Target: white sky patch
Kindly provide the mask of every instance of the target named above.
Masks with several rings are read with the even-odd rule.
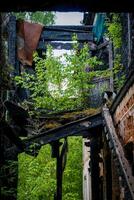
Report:
[[[83,12],[56,12],[55,15],[56,13],[55,25],[82,25],[81,22],[83,19]],[[53,51],[55,56],[60,56],[64,54],[65,53],[66,53],[70,54],[71,52],[70,50],[66,50],[62,49],[60,50],[56,49],[54,50]],[[64,64],[64,59],[62,59],[62,60]],[[62,43],[66,43],[65,41]]]
[[[80,23],[83,19],[83,13],[81,12],[56,12],[56,16],[55,25],[83,25]]]

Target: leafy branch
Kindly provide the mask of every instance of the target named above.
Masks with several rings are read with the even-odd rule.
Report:
[[[110,38],[113,43],[114,53],[113,69],[114,83],[116,89],[119,90],[122,86],[123,85],[125,80],[125,76],[123,72],[124,71],[124,67],[122,63],[122,57],[120,53],[116,53],[121,49],[122,43],[122,27],[120,15],[119,13],[111,13],[110,16],[111,20],[109,19],[108,18],[106,23],[107,29],[107,31],[106,35]]]
[[[16,83],[22,87],[28,89],[30,92],[30,99],[34,104],[35,110],[43,108],[46,112],[51,111],[70,110],[70,109],[86,107],[88,106],[87,99],[89,92],[90,88],[93,86],[91,82],[94,77],[96,76],[96,72],[94,71],[94,67],[103,63],[96,58],[98,57],[91,57],[89,47],[87,44],[84,44],[83,48],[81,49],[78,48],[79,44],[75,35],[72,40],[74,41],[72,51],[70,55],[66,54],[62,56],[56,57],[54,55],[52,47],[49,45],[47,48],[47,56],[44,58],[40,58],[36,52],[34,56],[35,66],[35,74],[29,75],[31,74],[24,73],[20,76],[15,76]],[[63,64],[62,58],[64,59],[66,64]]]

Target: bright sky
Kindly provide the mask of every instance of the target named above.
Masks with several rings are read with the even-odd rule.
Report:
[[[79,22],[83,20],[83,13],[81,12],[56,12],[56,16],[55,25],[83,25]],[[65,50],[56,50],[58,49],[54,50],[54,55],[57,56],[61,55],[66,52],[68,52],[68,53],[71,51],[67,50],[69,51]]]
[[[81,12],[56,12],[56,25],[81,25],[80,22],[81,20],[82,22],[83,17],[83,13]]]

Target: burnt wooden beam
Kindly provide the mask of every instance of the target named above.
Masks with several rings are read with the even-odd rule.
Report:
[[[8,60],[9,64],[15,67],[16,61],[16,17],[14,16],[10,16],[9,21],[7,26],[8,34]]]
[[[107,46],[109,43],[109,41],[106,41],[102,43],[97,46],[98,51],[99,50],[105,47],[107,47]]]
[[[51,31],[47,30],[49,31],[43,31],[41,35],[40,40],[47,41],[72,41],[72,37],[74,33],[74,32],[64,31],[55,31],[49,30]],[[82,32],[76,33],[75,31],[76,34],[79,42],[80,41],[93,41],[93,33],[91,32]]]
[[[23,141],[27,147],[27,150],[31,143],[37,143],[41,145],[44,145],[49,143],[60,139],[63,138],[70,136],[86,136],[90,134],[89,130],[91,130],[97,127],[98,127],[102,126],[103,120],[101,114],[102,113],[98,113],[98,114],[81,119],[74,122],[69,123],[63,126],[50,130],[35,136],[30,137],[24,140]],[[92,131],[91,134],[93,134]]]
[[[28,120],[29,116],[28,112],[21,107],[14,103],[15,102],[9,101],[8,100],[4,102],[4,106],[5,106],[8,112],[10,117],[12,120],[12,127],[14,131],[16,131],[17,134],[15,135],[20,136],[24,136],[26,137],[28,133],[28,132],[25,128],[24,126],[29,123]]]
[[[55,200],[62,200],[62,180],[64,168],[62,167],[64,167],[63,162],[64,155],[66,154],[67,142],[66,138],[63,143],[62,148],[60,153],[60,148],[61,142],[58,140],[54,142],[55,146],[56,154],[57,154],[56,159],[57,159],[56,166],[56,174],[57,186],[56,193],[54,199]]]
[[[58,148],[57,163],[57,189],[56,196],[55,200],[62,200],[62,181],[64,169],[66,164],[67,148],[68,148],[67,145],[68,147],[67,142],[67,140],[66,137],[62,146],[61,152],[60,153],[60,148]],[[60,147],[60,143],[61,142],[57,141],[59,143],[59,147]]]
[[[99,153],[98,138],[93,138],[95,137],[91,138],[90,143],[90,163],[91,177],[91,181],[92,195],[92,199],[95,200],[100,200],[100,188],[99,190],[100,186],[99,171]]]
[[[109,142],[109,146],[112,152],[112,155],[113,153],[116,161],[117,159],[118,163],[118,168],[116,168],[120,170],[118,170],[119,176],[121,176],[123,179],[123,181],[128,189],[129,194],[129,198],[127,199],[134,199],[134,184],[132,170],[125,156],[122,145],[121,144],[116,133],[115,127],[114,126],[113,121],[108,108],[106,107],[103,108],[103,113],[105,125],[104,132],[105,130],[106,137]]]
[[[62,31],[66,32],[64,31],[73,32],[75,33],[76,32],[83,32],[88,31],[86,32],[92,31],[93,26],[91,25],[86,25],[88,26],[82,25],[55,25],[57,26],[54,25],[52,26],[44,26],[43,31],[61,31],[64,32]]]
[[[75,11],[84,12],[88,11],[93,12],[112,12],[117,11],[117,7],[119,12],[123,12],[125,10],[132,11],[133,13],[133,0],[123,1],[121,5],[119,1],[112,0],[106,1],[108,0],[100,0],[102,1],[93,0],[87,1],[89,0],[67,0],[69,1],[61,0],[54,1],[52,0],[45,0],[47,1],[41,0],[35,0],[29,1],[25,0],[21,1],[21,0],[9,2],[11,3],[8,6],[9,1],[7,0],[6,0],[1,4],[0,9],[3,12],[10,12],[17,11],[15,12],[26,11],[31,11],[29,12],[36,11],[58,11],[62,12]]]
[[[49,41],[51,42],[46,41],[48,42],[44,41],[39,41],[37,49],[41,49],[46,51],[47,47],[47,45],[51,45],[54,49],[60,49],[58,50],[62,49],[71,50],[73,46],[73,44],[68,42],[63,42],[65,43],[61,42],[53,42]],[[95,44],[91,42],[89,44],[89,49],[92,50],[96,50],[97,48]],[[84,44],[85,43],[81,41],[79,44],[79,45],[80,50],[83,46]]]
[[[12,76],[18,75],[19,73],[19,64],[17,58],[17,54],[16,43],[17,39],[16,30],[16,17],[12,15],[9,14],[9,21],[7,25],[8,39],[8,60],[9,66],[10,64],[13,68],[13,71],[11,73]]]
[[[14,103],[15,102],[9,101],[8,100],[4,102],[4,104],[9,113],[9,114],[14,121],[15,121],[17,125],[21,125],[21,126],[25,125],[28,121],[26,120],[30,117],[29,116],[28,112],[21,107]]]
[[[7,136],[12,143],[15,144],[18,149],[18,153],[20,150],[20,152],[24,151],[24,146],[25,146],[21,139],[17,136],[15,131],[7,122],[3,121],[1,122],[0,123],[0,129],[2,129],[3,134]]]
[[[72,49],[73,45],[72,47],[72,43],[68,43],[67,41],[67,43],[57,42],[47,42],[39,41],[37,49],[47,50],[45,49],[47,49],[47,45],[51,45],[54,49],[59,49],[57,50],[64,49],[68,50]],[[79,46],[81,49],[83,46],[82,42]]]

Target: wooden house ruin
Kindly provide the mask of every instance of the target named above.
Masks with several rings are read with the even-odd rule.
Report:
[[[62,200],[62,174],[64,173],[65,159],[67,155],[67,137],[79,136],[83,136],[83,152],[86,152],[82,158],[86,160],[83,167],[83,200],[134,200],[134,14],[130,12],[126,13],[121,12],[121,21],[123,29],[123,44],[120,50],[125,71],[126,80],[121,89],[115,93],[117,93],[109,107],[107,102],[116,89],[114,85],[114,76],[107,79],[94,80],[96,86],[96,90],[92,91],[90,98],[91,105],[94,109],[51,114],[40,117],[39,132],[35,132],[34,127],[34,119],[30,121],[28,112],[18,105],[18,101],[14,94],[15,87],[10,81],[10,77],[21,72],[20,61],[17,56],[17,46],[16,44],[18,31],[16,18],[7,12],[22,10],[43,10],[45,6],[45,10],[63,10],[68,11],[72,10],[85,12],[82,26],[48,26],[40,28],[40,36],[37,41],[36,48],[41,53],[46,50],[42,42],[46,41],[46,44],[53,41],[69,41],[73,32],[78,33],[78,38],[82,46],[83,41],[89,42],[92,53],[105,60],[107,64],[105,67],[113,68],[113,59],[117,52],[114,51],[111,41],[106,41],[104,37],[104,18],[107,17],[107,13],[96,13],[95,10],[103,7],[98,3],[97,8],[93,1],[91,2],[92,6],[91,10],[81,1],[70,3],[55,4],[50,1],[46,6],[42,0],[38,0],[42,3],[36,7],[36,0],[32,4],[26,1],[15,3],[8,8],[4,6],[0,9],[8,13],[0,12],[0,64],[1,74],[0,81],[1,89],[0,93],[1,97],[0,123],[1,135],[1,143],[0,150],[1,154],[0,161],[1,170],[0,179],[1,188],[5,187],[14,189],[11,194],[1,194],[1,199],[16,200],[17,176],[17,155],[23,151],[30,155],[37,156],[41,147],[46,144],[51,144],[52,156],[57,159],[57,186],[55,200]],[[105,86],[110,95],[106,92],[108,98],[105,100],[100,91],[102,86]],[[22,92],[17,94],[20,99],[26,98]],[[62,44],[59,42],[54,42],[53,45],[56,48]],[[66,43],[63,48],[67,49],[70,48],[70,44]],[[13,68],[12,73],[7,72],[11,64]],[[64,138],[64,142],[60,143],[61,138]],[[29,148],[34,144],[34,149]],[[11,168],[12,162],[15,165]],[[25,140],[20,138],[25,136]]]

